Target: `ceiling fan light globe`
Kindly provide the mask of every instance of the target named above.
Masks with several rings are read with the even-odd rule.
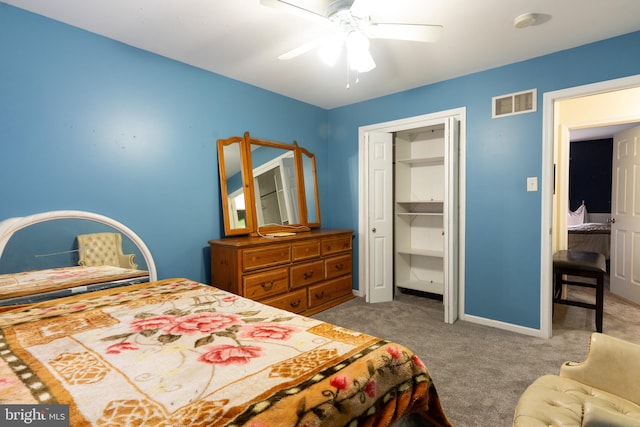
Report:
[[[370,71],[376,67],[376,65],[371,55],[368,50],[352,50],[347,51],[348,62],[350,68],[359,72],[362,73]]]
[[[344,43],[342,39],[338,36],[334,36],[326,40],[321,46],[318,51],[318,54],[324,63],[330,66],[334,66],[337,62],[342,50],[342,47]]]
[[[369,39],[363,34],[357,31],[353,31],[349,33],[346,41],[347,55],[350,68],[362,73],[367,72],[375,68],[375,63],[369,51]]]
[[[348,50],[368,50],[370,43],[368,38],[362,33],[358,31],[352,31],[348,34],[346,42]]]
[[[356,71],[360,73],[365,73],[370,71],[374,69],[376,65],[370,54],[368,57],[363,57],[353,61],[349,60],[351,69]]]

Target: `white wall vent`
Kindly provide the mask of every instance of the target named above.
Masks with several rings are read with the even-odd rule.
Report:
[[[492,100],[492,118],[502,117],[536,111],[537,107],[537,89],[533,89],[525,91],[493,97]]]

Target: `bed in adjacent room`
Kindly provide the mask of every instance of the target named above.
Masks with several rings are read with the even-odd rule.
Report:
[[[610,258],[611,232],[611,225],[607,223],[585,223],[580,225],[568,226],[568,250],[577,250],[602,253],[608,261]]]
[[[580,207],[574,211],[569,211],[567,228],[568,234],[568,244],[567,248],[570,250],[576,250],[601,253],[605,256],[606,260],[610,260],[611,230],[611,224],[604,222],[590,222],[586,206],[584,200]]]

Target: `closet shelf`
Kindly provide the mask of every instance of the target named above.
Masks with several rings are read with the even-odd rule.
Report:
[[[444,283],[440,282],[433,281],[412,280],[408,281],[402,282],[396,284],[396,286],[401,288],[410,289],[433,293],[443,295],[444,289]]]
[[[444,164],[444,156],[432,156],[428,157],[418,157],[410,158],[396,159],[396,162],[406,164],[412,166],[431,165]]]
[[[407,216],[411,217],[420,216],[442,216],[444,212],[397,212],[396,214],[399,216]]]
[[[432,199],[426,200],[396,200],[396,203],[403,205],[407,205],[428,204],[433,204],[431,205],[440,204],[444,204],[444,200],[436,200]]]
[[[403,248],[397,248],[397,252],[400,254],[413,255],[429,257],[442,258],[444,257],[444,252],[442,249],[436,250],[412,248],[407,247]]]

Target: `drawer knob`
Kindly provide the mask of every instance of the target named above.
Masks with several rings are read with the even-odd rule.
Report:
[[[304,271],[303,276],[305,280],[312,278],[314,274],[314,272],[313,270],[309,272],[305,272]]]
[[[337,270],[342,271],[344,268],[344,264],[340,263],[341,264],[336,264],[335,267]]]
[[[323,291],[319,293],[316,293],[315,295],[316,299],[323,299],[324,297],[324,291]]]
[[[268,284],[264,282],[261,285],[261,286],[265,291],[269,291],[273,289],[274,285],[274,281],[272,279]]]
[[[290,305],[292,308],[296,308],[300,306],[301,300],[297,300],[296,302],[291,302]]]

